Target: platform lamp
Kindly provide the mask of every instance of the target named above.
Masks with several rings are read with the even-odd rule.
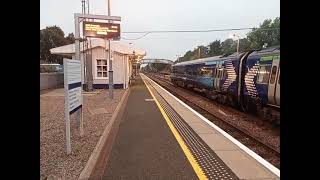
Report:
[[[133,59],[135,62],[135,51],[133,51]],[[135,75],[137,75],[136,70],[135,71]],[[137,69],[137,64],[136,67]]]

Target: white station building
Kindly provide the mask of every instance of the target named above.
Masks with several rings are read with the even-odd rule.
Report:
[[[108,41],[104,40],[105,39],[92,38],[88,44],[86,49],[86,45],[80,42],[80,49],[81,53],[80,56],[82,67],[82,84],[85,83],[84,79],[85,75],[84,62],[83,60],[86,55],[86,52],[89,51],[92,53],[92,70],[93,84],[93,88],[96,89],[108,88],[108,81],[109,60],[108,56],[109,46]],[[142,58],[146,55],[145,51],[122,43],[118,41],[111,41],[111,52],[113,75],[113,80],[114,88],[121,88],[125,89],[129,87],[129,81],[131,76],[133,72],[132,68],[133,60],[130,60],[134,54]],[[55,54],[67,56],[75,60],[75,44],[70,44],[68,45],[62,46],[50,49],[51,54]]]

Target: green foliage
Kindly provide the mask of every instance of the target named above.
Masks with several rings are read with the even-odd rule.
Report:
[[[215,56],[223,54],[222,53],[222,49],[220,40],[217,40],[213,41],[213,42],[209,44],[209,54],[207,55],[211,56]]]
[[[260,27],[253,30],[254,31],[249,32],[247,36],[249,41],[251,44],[250,48],[251,47],[253,49],[258,49],[262,48],[265,43],[269,46],[276,46],[280,45],[280,29],[274,29],[276,28],[280,28],[280,18],[278,17],[273,21],[270,19],[265,20],[260,26]],[[268,29],[270,30],[265,30]]]
[[[75,38],[73,33],[69,33],[67,37],[66,38],[68,44],[73,44],[75,42]]]
[[[247,34],[247,38],[239,39],[239,51],[241,52],[250,50],[255,49],[261,49],[267,43],[267,47],[276,46],[280,46],[280,18],[278,17],[273,20],[267,19],[261,24],[259,28],[256,28]],[[231,54],[237,51],[237,40],[227,39],[221,43],[220,40],[216,40],[210,43],[207,47],[202,45],[198,47],[192,51],[187,51],[184,56],[179,58],[176,62],[180,62],[192,60],[206,57],[210,57],[225,54]],[[198,53],[200,48],[200,54]]]
[[[59,26],[49,26],[44,29],[40,30],[40,60],[41,60],[47,63],[62,63],[62,56],[58,55],[54,55],[50,53],[50,49],[68,44],[74,43],[74,37],[73,33],[68,34],[68,36],[64,38],[64,33]]]

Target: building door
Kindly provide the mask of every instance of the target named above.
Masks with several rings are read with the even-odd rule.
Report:
[[[273,59],[272,65],[269,82],[268,91],[268,103],[272,105],[280,105],[280,103],[279,98],[280,100],[280,87],[281,86],[277,87],[278,83],[279,69],[279,64],[280,60],[279,56],[274,56]],[[277,92],[277,88],[279,88],[279,89]],[[279,102],[278,102],[277,102],[278,99]]]

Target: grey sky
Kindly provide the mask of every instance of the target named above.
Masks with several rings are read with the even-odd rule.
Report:
[[[137,31],[160,30],[199,30],[252,27],[258,27],[263,20],[268,18],[273,19],[280,16],[280,0],[111,0],[111,15],[117,16],[121,16],[121,31]],[[162,58],[175,60],[179,54],[182,56],[187,50],[191,50],[200,45],[206,45],[217,39],[224,40],[233,32],[210,32],[208,33],[177,33],[155,34],[150,34],[141,39],[133,41],[121,39],[121,42],[128,44],[130,41],[134,46],[142,48],[147,51],[147,57]],[[77,12],[81,13],[81,0],[40,0],[40,29],[53,25],[58,25],[67,34],[74,31],[73,13]],[[90,14],[107,14],[106,0],[90,0]],[[122,34],[122,37],[129,39],[138,38],[144,34]],[[236,31],[235,33],[239,34],[242,39],[248,31]]]

